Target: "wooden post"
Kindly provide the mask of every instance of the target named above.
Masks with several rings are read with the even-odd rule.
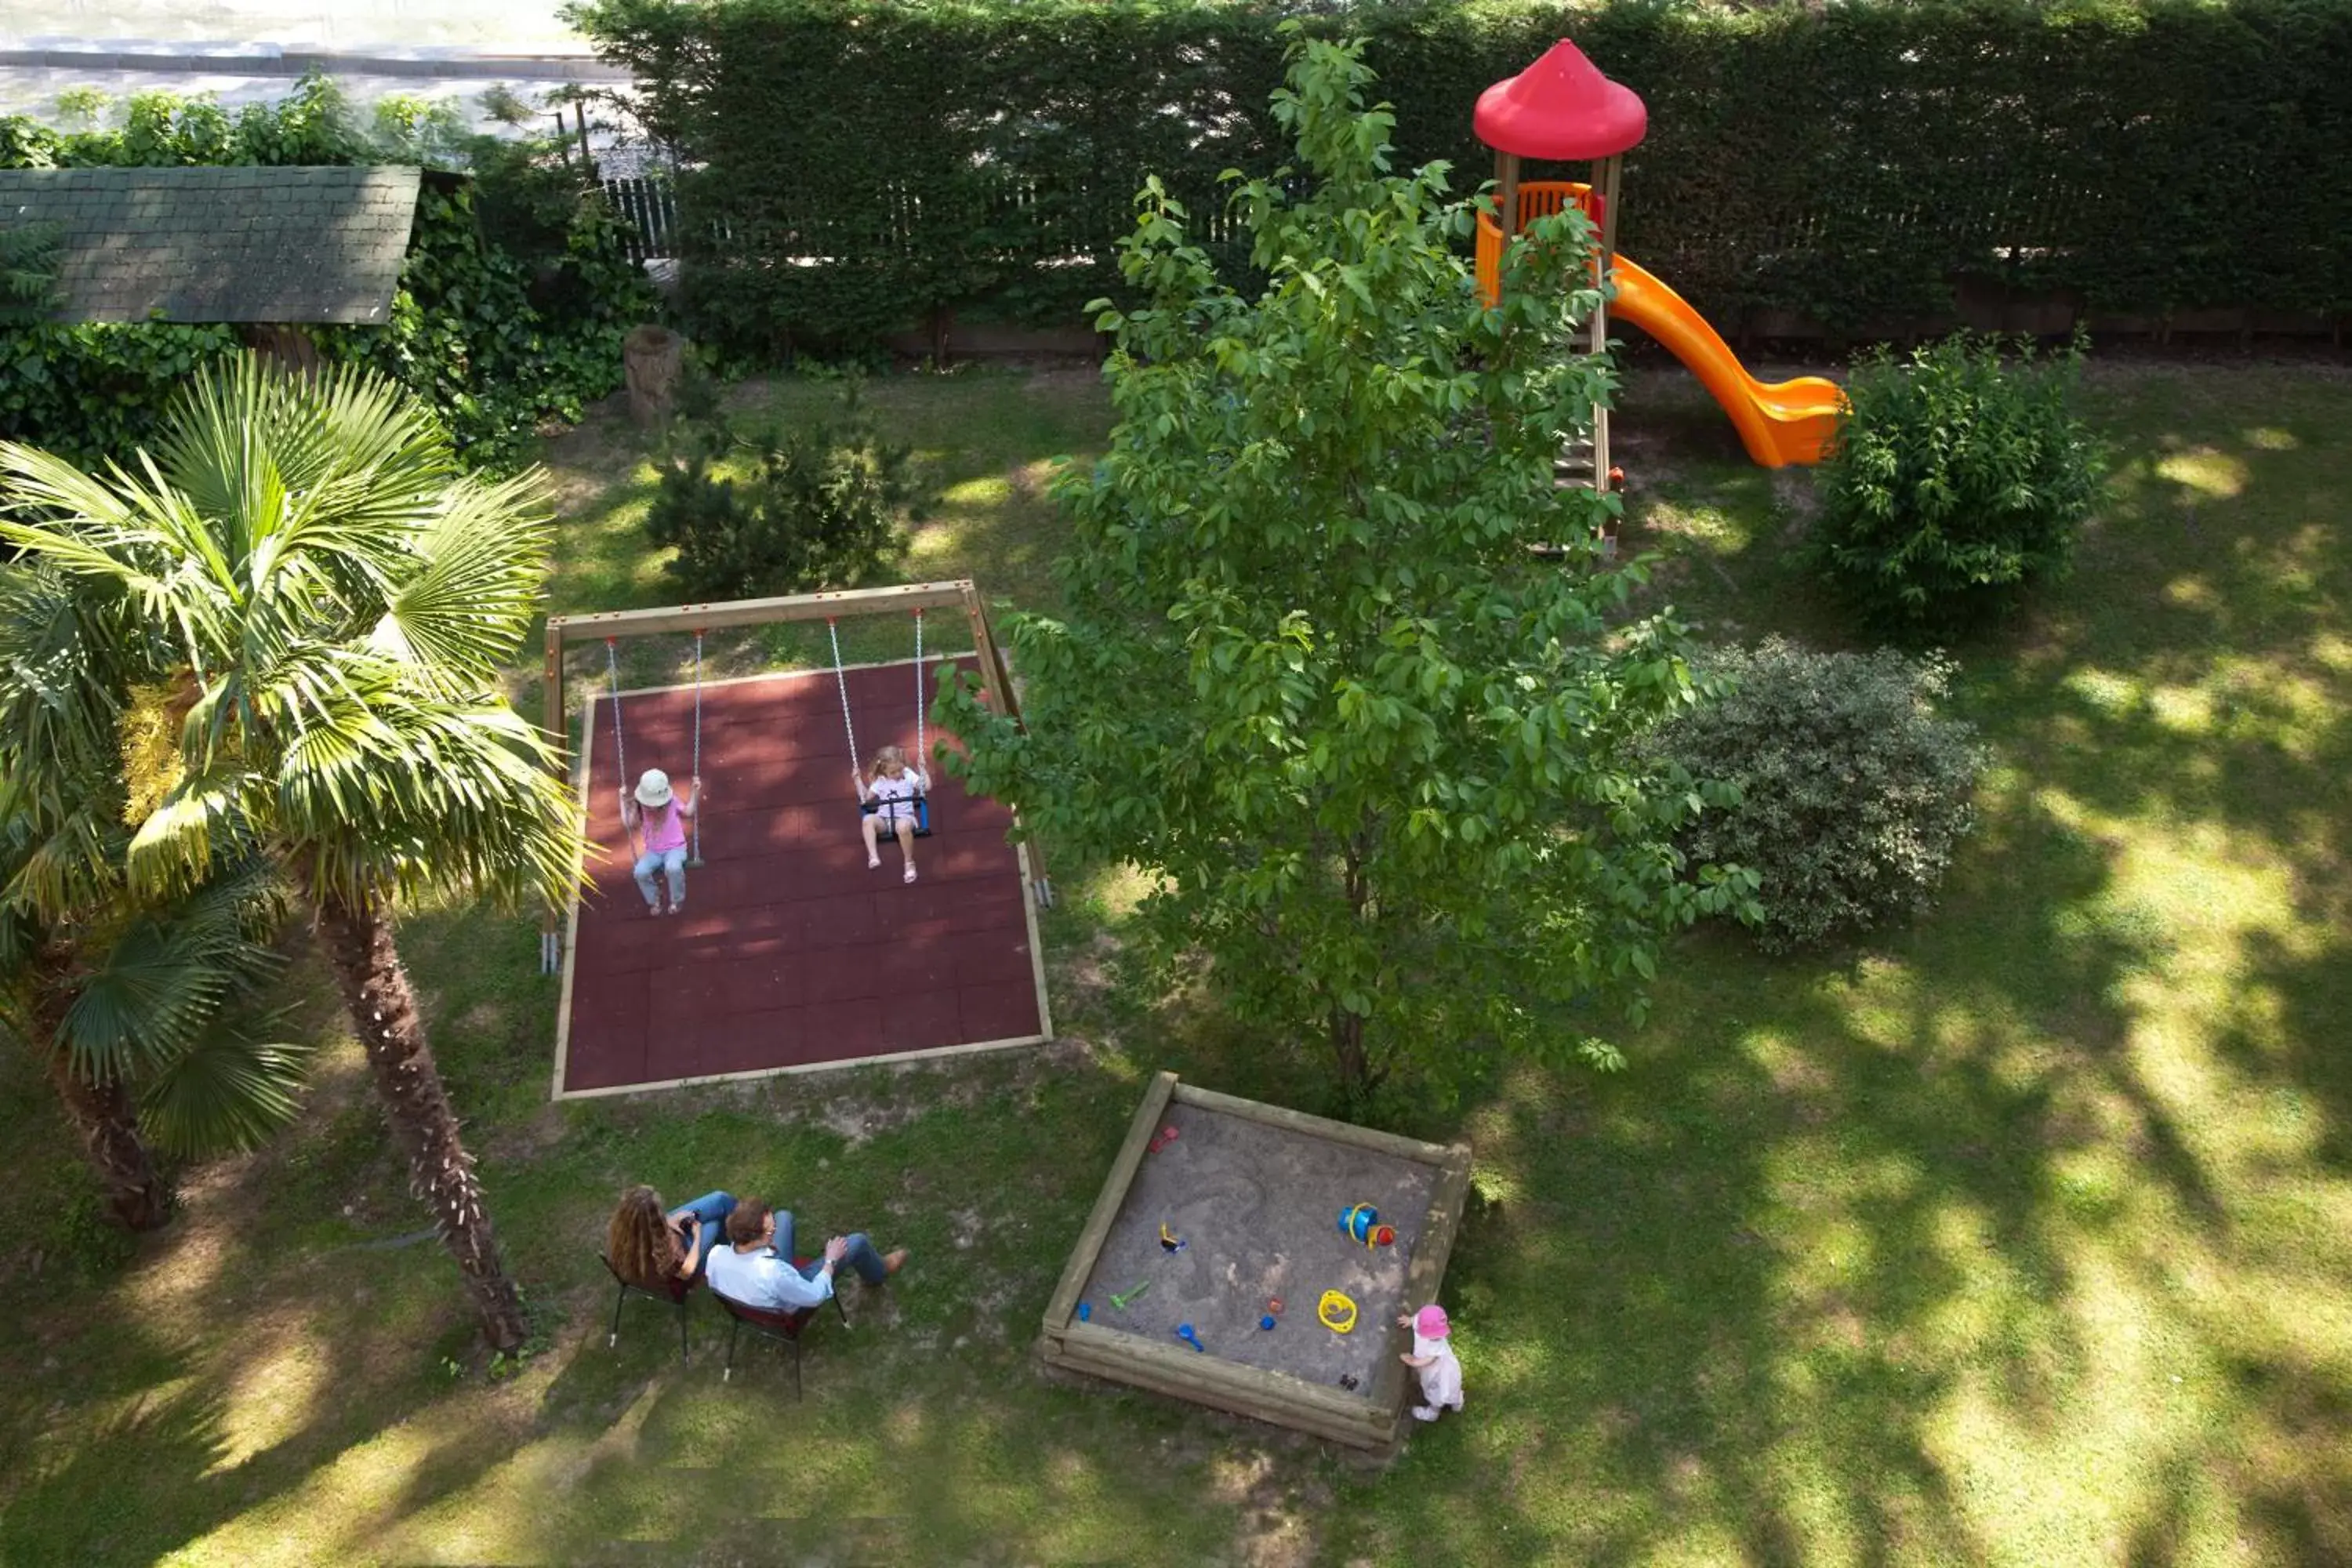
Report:
[[[597,178],[597,167],[590,149],[583,105],[575,100],[573,105],[579,146],[581,151],[585,182],[593,184]]]
[[[1619,193],[1622,162],[1622,154],[1613,154],[1595,164],[1593,187],[1601,198],[1601,209],[1595,277],[1604,290],[1591,320],[1588,353],[1601,353],[1607,350],[1608,313],[1606,290],[1613,260]],[[1592,423],[1593,481],[1596,491],[1606,494],[1611,487],[1612,463],[1608,408],[1595,405]]]
[[[996,711],[1025,729],[1019,706],[1016,688],[988,622],[985,608],[974,583],[966,579],[962,584],[963,600],[985,689]],[[1024,838],[1035,897],[1041,907],[1051,903],[1050,874],[1039,842],[1034,837]]]
[[[646,323],[633,328],[622,340],[630,418],[641,428],[663,424],[672,410],[677,386],[683,373],[683,353],[687,342],[681,335],[657,324]]]
[[[1498,212],[1497,224],[1506,245],[1514,237],[1519,226],[1518,200],[1520,161],[1516,154],[1498,152],[1496,167]]]
[[[565,711],[562,676],[563,633],[561,625],[551,616],[545,629],[542,681],[542,728],[553,751],[553,765],[561,779],[569,781],[568,719]],[[553,973],[560,955],[557,950],[562,910],[551,902],[542,922],[542,973]]]

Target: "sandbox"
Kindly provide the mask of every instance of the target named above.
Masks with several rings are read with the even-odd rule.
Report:
[[[1151,1082],[1045,1315],[1042,1355],[1051,1364],[1146,1388],[1369,1449],[1394,1445],[1412,1374],[1398,1359],[1411,1340],[1393,1321],[1400,1312],[1436,1299],[1467,1189],[1471,1153],[1187,1086],[1165,1071]],[[1394,1232],[1393,1245],[1368,1245],[1340,1232],[1340,1211],[1368,1204]],[[1354,1301],[1353,1330],[1337,1333],[1318,1320],[1320,1299],[1335,1289]],[[1188,1322],[1203,1348],[1196,1351],[1175,1332]],[[1283,1307],[1271,1331],[1260,1324],[1277,1297]],[[1171,1252],[1162,1241],[1162,1226],[1183,1246]]]

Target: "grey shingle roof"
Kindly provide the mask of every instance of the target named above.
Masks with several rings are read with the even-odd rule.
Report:
[[[384,322],[409,238],[420,176],[415,167],[0,169],[0,223],[57,222],[63,229],[55,318],[71,321],[171,321],[187,322]]]

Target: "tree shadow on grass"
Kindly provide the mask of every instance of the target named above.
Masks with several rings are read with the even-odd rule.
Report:
[[[2029,887],[1964,889],[1937,921],[1834,961],[1769,964],[1722,931],[1692,939],[1659,1014],[1623,1078],[1561,1083],[1525,1074],[1480,1127],[1480,1160],[1500,1199],[1470,1219],[1446,1289],[1465,1326],[1474,1411],[1470,1421],[1422,1436],[1381,1497],[1390,1537],[1441,1542],[1467,1560],[1641,1561],[1666,1543],[1706,1544],[1758,1563],[1992,1560],[1969,1524],[1935,1420],[1966,1389],[1988,1387],[2011,1418],[2032,1428],[2056,1422],[2097,1354],[2060,1307],[2075,1286],[2071,1226],[2057,1223],[2067,1157],[2102,1139],[2085,1100],[2110,1086],[2131,1016],[2121,983],[2158,956],[2127,928],[2095,918],[2108,880],[2096,849],[2023,804],[1991,826],[2006,855],[2032,855],[2042,870]],[[2158,1157],[2161,1179],[2201,1204],[2194,1165]],[[1507,1552],[1476,1522],[1482,1514],[1516,1522]],[[1546,1493],[1561,1475],[1579,1477],[1574,1504]]]
[[[2126,1548],[2147,1562],[2192,1561],[2239,1531],[2301,1562],[2344,1555],[2351,1487],[2331,1439],[2347,1402],[2339,1346],[2232,1321],[2248,1300],[2293,1290],[2293,1253],[2263,1210],[2341,1163],[2352,1111],[2338,1026],[2350,1002],[2344,895],[2352,755],[2342,649],[2352,601],[2336,482],[2269,428],[2177,445],[2130,473],[2072,583],[2034,607],[2020,655],[1974,648],[1962,702],[2001,752],[2003,773],[1940,913],[1834,964],[1768,965],[1717,932],[1689,942],[1625,1078],[1594,1082],[1526,1077],[1478,1120],[1482,1182],[1499,1200],[1470,1219],[1449,1282],[1471,1371],[1471,1418],[1425,1433],[1359,1517],[1357,1544],[1408,1542],[1461,1561],[1639,1561],[1662,1548],[1755,1562],[2071,1560]],[[2276,1192],[2252,1194],[2212,1122],[2228,1099],[2185,1102],[2162,1055],[2182,1037],[2299,1110]],[[2193,477],[2218,454],[2234,489],[2192,537]],[[2101,1480],[2065,1476],[2105,1433],[2132,1457]],[[2344,1237],[2310,1218],[2317,1258],[2343,1255]],[[2125,1539],[2102,1542],[2087,1521],[2106,1510]],[[2235,856],[2252,882],[2239,887],[2211,868]],[[2149,1368],[2140,1333],[2158,1335],[2169,1359]],[[2193,1507],[2179,1500],[2180,1475],[2206,1478]],[[2116,1320],[2166,1324],[2113,1338]],[[2241,1002],[2200,1025],[2212,995]],[[2173,1399],[2206,1413],[2180,1426]]]

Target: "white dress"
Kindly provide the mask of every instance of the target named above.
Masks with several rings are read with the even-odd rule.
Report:
[[[867,786],[868,797],[877,805],[874,814],[885,826],[893,825],[901,815],[911,822],[917,817],[913,802],[919,795],[928,794],[928,778],[921,771],[909,767],[896,779],[877,774]]]
[[[1416,1358],[1433,1357],[1430,1364],[1416,1368],[1420,1381],[1423,1405],[1433,1410],[1449,1408],[1458,1411],[1465,1406],[1461,1367],[1448,1339],[1427,1339],[1414,1332],[1412,1352]]]

